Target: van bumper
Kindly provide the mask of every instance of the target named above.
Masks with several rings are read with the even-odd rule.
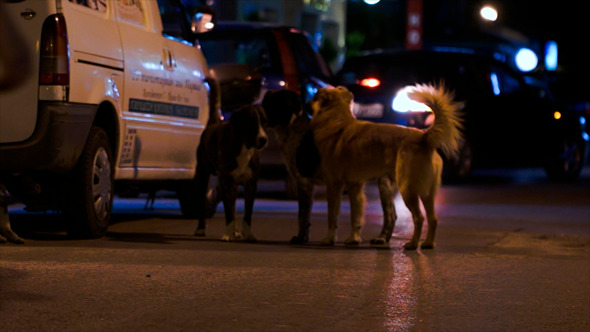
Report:
[[[16,143],[0,144],[0,170],[16,172],[40,170],[64,173],[70,171],[76,164],[83,149],[97,110],[97,105],[79,104],[60,102],[40,102],[38,107],[39,111],[35,132],[28,140]]]

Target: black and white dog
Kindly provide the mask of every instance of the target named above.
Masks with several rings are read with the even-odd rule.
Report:
[[[235,207],[238,189],[238,185],[244,185],[244,214],[241,235],[244,240],[255,241],[255,237],[251,231],[251,223],[252,211],[257,188],[257,182],[260,169],[259,150],[266,146],[268,139],[264,129],[265,121],[265,115],[262,108],[248,104],[233,112],[229,122],[222,122],[212,114],[209,122],[201,137],[200,143],[197,149],[197,172],[196,176],[197,194],[197,207],[199,223],[195,232],[196,236],[205,236],[208,199],[207,195],[210,175],[218,175],[218,183],[217,187],[218,193],[224,205],[226,227],[222,240],[227,241],[235,240],[237,235],[240,236],[235,218]]]
[[[268,127],[273,128],[277,134],[288,173],[296,180],[298,199],[298,234],[291,239],[291,244],[302,244],[308,242],[311,213],[313,203],[314,189],[315,184],[321,183],[321,177],[319,173],[320,158],[319,153],[315,145],[311,129],[309,116],[304,112],[301,100],[297,93],[289,90],[268,91],[263,98],[262,105],[266,114]]]

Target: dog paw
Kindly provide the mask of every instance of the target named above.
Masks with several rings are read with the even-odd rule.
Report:
[[[24,239],[23,239],[18,236],[14,235],[15,236],[10,236],[8,237],[8,241],[15,244],[23,244],[25,243]]]
[[[1,235],[0,236],[0,243],[4,243],[9,242],[15,244],[23,244],[25,243],[24,239],[20,238],[17,234],[10,230],[9,231],[4,233],[5,237]]]
[[[344,244],[347,245],[351,246],[354,245],[358,245],[362,242],[361,241],[360,237],[356,236],[351,236],[346,239],[345,238]]]
[[[370,244],[375,245],[383,245],[387,243],[387,241],[382,237],[378,237],[373,239],[370,241]]]
[[[205,229],[196,229],[194,233],[194,236],[202,237],[206,236],[205,231]]]
[[[224,234],[221,238],[222,241],[227,242],[231,242],[236,240],[236,239],[235,235],[230,235]]]
[[[251,233],[249,234],[243,234],[242,236],[242,240],[246,242],[257,242],[257,238],[252,234]]]
[[[422,248],[420,249],[433,249],[435,246],[434,242],[423,242],[420,247]]]
[[[410,241],[410,242],[405,243],[403,247],[406,250],[416,250],[418,248],[418,244],[414,242]]]
[[[299,236],[293,236],[290,241],[290,245],[291,244],[295,245],[304,244],[308,242],[308,237],[306,236],[301,236],[297,235]]]
[[[335,243],[335,238],[331,237],[326,237],[319,243],[323,246],[333,246]]]

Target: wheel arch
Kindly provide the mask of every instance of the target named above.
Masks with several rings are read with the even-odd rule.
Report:
[[[93,122],[93,126],[101,127],[106,133],[109,139],[111,149],[113,156],[118,156],[118,151],[120,135],[119,136],[120,131],[119,118],[115,107],[111,102],[105,101],[99,104],[97,112]]]

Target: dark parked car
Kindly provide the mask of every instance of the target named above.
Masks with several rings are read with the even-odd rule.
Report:
[[[319,53],[315,45],[306,33],[290,27],[258,23],[232,22],[221,22],[216,25],[214,30],[200,35],[198,39],[209,66],[215,71],[221,86],[222,110],[224,116],[227,120],[235,108],[244,103],[260,103],[266,91],[271,90],[289,89],[298,92],[304,102],[312,98],[319,88],[329,86],[332,79],[331,71]],[[283,162],[279,152],[277,139],[271,134],[269,145],[261,152],[262,175],[268,177],[285,174]]]
[[[579,118],[575,113],[561,108],[551,99],[547,90],[528,83],[523,76],[505,64],[491,57],[479,55],[467,50],[448,52],[420,51],[381,52],[349,58],[337,75],[337,82],[351,90],[356,98],[353,110],[358,119],[424,128],[431,124],[434,115],[427,110],[407,103],[402,88],[407,85],[418,83],[437,83],[444,82],[445,86],[455,92],[456,100],[462,103],[465,122],[464,132],[466,137],[459,160],[447,162],[445,170],[446,175],[463,176],[476,167],[543,166],[550,178],[575,179],[583,166],[586,143],[583,138]]]

